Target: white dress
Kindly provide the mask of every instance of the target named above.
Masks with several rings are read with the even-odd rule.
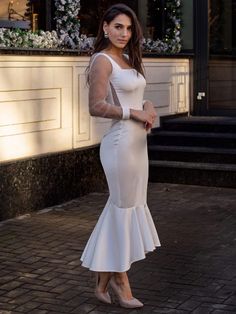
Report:
[[[144,127],[143,123],[131,119],[127,120],[113,120],[112,126],[102,139],[100,150],[100,157],[109,187],[109,192],[110,196],[88,241],[81,258],[82,266],[86,267],[93,271],[120,272],[124,272],[128,270],[133,262],[144,259],[146,253],[152,251],[160,244],[156,229],[148,207],[146,202],[147,194],[148,175],[147,132]],[[112,65],[112,73],[110,77],[110,81],[114,87],[120,103],[122,107],[128,106],[134,109],[142,110],[143,106],[143,95],[146,84],[144,77],[133,69],[123,69],[110,57],[107,54],[99,53],[105,55],[110,61]],[[107,98],[112,99],[111,89]]]

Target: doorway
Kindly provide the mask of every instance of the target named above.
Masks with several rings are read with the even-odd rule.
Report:
[[[193,114],[198,115],[223,116],[236,116],[236,39],[234,35],[236,31],[236,0],[196,0],[195,8],[196,12],[196,21],[195,36],[196,50],[194,98],[194,103]]]

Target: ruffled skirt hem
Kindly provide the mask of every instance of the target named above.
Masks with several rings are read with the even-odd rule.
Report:
[[[119,268],[119,269],[115,267],[109,266],[109,268],[96,268],[98,267],[92,268],[94,267],[89,265],[91,264],[86,264],[86,262],[82,260],[82,258],[81,257],[82,265],[83,267],[87,268],[91,271],[98,272],[124,272],[128,271],[131,267],[132,264],[138,261],[142,260],[146,258],[146,254],[147,254],[154,251],[156,248],[157,247],[161,246],[162,245],[157,245],[153,250],[146,252],[145,252],[144,256],[132,261],[130,261],[129,265],[126,266],[126,268]]]
[[[107,203],[87,243],[81,258],[82,266],[88,268],[92,271],[120,272],[124,272],[128,270],[132,263],[145,258],[147,253],[153,251],[161,245],[158,236],[155,226],[148,207],[146,204],[128,208],[120,208],[113,204],[109,198]]]

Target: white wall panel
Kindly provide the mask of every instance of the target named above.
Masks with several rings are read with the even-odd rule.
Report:
[[[87,142],[91,140],[91,130],[90,132],[91,125],[91,121],[88,108],[87,89],[86,82],[86,78],[84,73],[85,69],[82,69],[78,68],[75,70],[77,70],[76,81],[74,82],[77,87],[74,92],[77,92],[74,96],[74,123],[75,129],[74,127],[75,134],[74,132],[75,137],[74,146],[77,146],[77,143],[82,142]]]
[[[16,91],[0,92],[0,136],[18,134],[36,131],[40,131],[59,128],[61,127],[61,108],[60,89],[52,89],[50,90],[36,90]]]
[[[188,112],[189,108],[189,61],[184,59],[144,59],[144,61],[146,72],[147,85],[144,97],[145,99],[149,99],[153,102],[158,114],[158,118],[154,126],[160,126],[160,117],[165,115],[174,114],[182,112]]]
[[[153,102],[155,108],[162,108],[166,107],[168,111],[171,101],[171,96],[173,91],[173,87],[170,81],[169,83],[168,83],[156,83],[148,84],[146,87],[144,98],[145,99],[147,99]]]
[[[41,154],[72,149],[72,82],[73,66],[64,62],[55,62],[53,58],[41,57],[1,56],[0,61],[0,161],[4,161],[21,158],[29,157]]]
[[[73,144],[74,148],[84,147],[96,144],[100,142],[103,135],[109,127],[111,119],[100,118],[98,117],[91,117],[89,113],[88,100],[88,86],[86,82],[86,67],[81,66],[75,68],[74,79],[74,86],[77,86],[74,91],[74,104],[73,108],[74,112],[73,117],[74,125]]]
[[[111,120],[107,119],[90,117],[88,107],[88,90],[85,72],[89,59],[88,57],[33,56],[8,56],[0,55],[0,162],[20,158],[24,158],[47,153],[79,148],[90,146],[99,143],[102,137],[110,125]],[[162,59],[144,58],[147,83],[144,98],[149,99],[153,102],[158,114],[158,118],[155,126],[159,126],[159,119],[161,115],[173,114],[189,110],[189,61],[185,59]]]

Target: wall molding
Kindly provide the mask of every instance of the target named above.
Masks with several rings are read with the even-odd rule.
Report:
[[[0,123],[0,162],[28,158],[39,155],[87,147],[98,144],[109,126],[111,121],[107,119],[90,117],[88,107],[88,89],[86,83],[85,71],[89,61],[89,57],[73,56],[32,56],[0,55],[0,74],[2,79],[0,83],[0,108],[1,112]],[[159,126],[161,116],[189,111],[189,77],[190,73],[189,58],[144,58],[147,82],[144,98],[152,100],[157,110],[158,117],[155,127]]]

